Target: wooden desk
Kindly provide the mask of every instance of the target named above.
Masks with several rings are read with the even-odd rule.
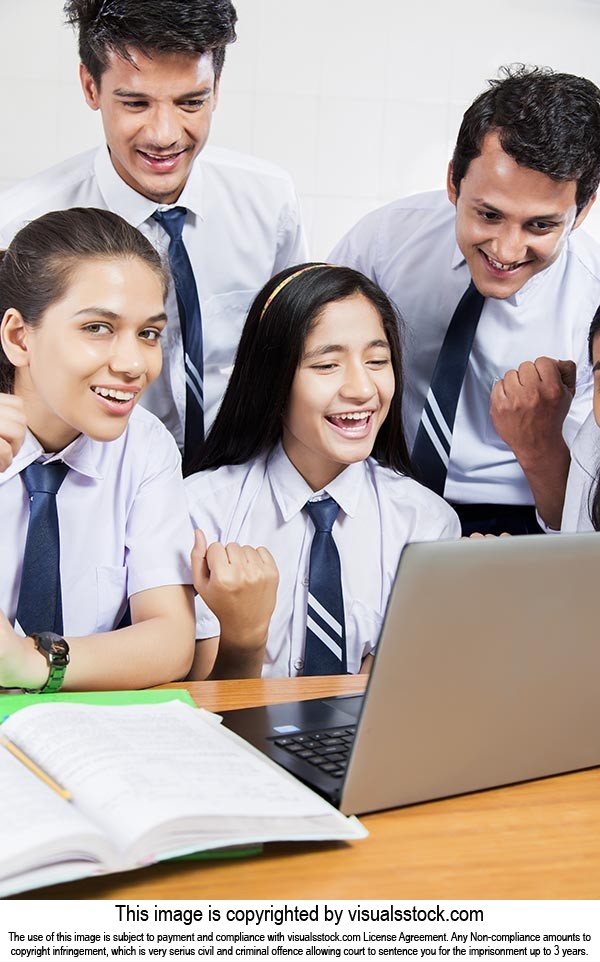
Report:
[[[27,894],[30,899],[58,899],[101,898],[133,901],[143,899],[387,899],[597,899],[600,895],[600,768],[568,775],[367,816],[362,820],[371,833],[368,839],[351,843],[313,844],[270,844],[261,856],[240,860],[158,865],[145,870],[55,886]],[[331,679],[320,678],[189,683],[188,687],[197,703],[213,711],[363,690],[365,680],[357,676]]]

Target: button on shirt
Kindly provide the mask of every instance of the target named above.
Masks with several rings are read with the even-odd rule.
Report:
[[[568,445],[590,409],[592,390],[591,373],[587,355],[587,330],[600,300],[600,247],[578,228],[570,236],[559,258],[547,269],[533,276],[517,294],[503,300],[487,298],[479,321],[457,410],[444,497],[460,503],[534,504],[531,490],[512,452],[495,431],[489,411],[492,386],[509,370],[540,356],[575,360],[578,372],[577,391],[563,430]],[[409,447],[413,444],[438,354],[455,308],[470,281],[470,272],[455,239],[455,209],[441,190],[399,200],[364,217],[335,248],[330,257],[332,262],[356,267],[378,283],[396,304],[404,321],[404,365],[407,373],[404,394],[404,414]]]
[[[210,427],[224,393],[247,312],[256,293],[270,277],[287,266],[307,260],[306,246],[301,226],[298,201],[289,175],[273,165],[232,151],[206,147],[196,159],[187,182],[175,205],[189,209],[182,237],[194,270],[202,311],[204,358],[205,429]],[[113,210],[146,235],[160,253],[167,267],[169,237],[152,216],[158,205],[129,187],[115,171],[106,146],[86,152],[15,186],[0,197],[0,244],[5,248],[22,225],[47,211],[80,206]],[[164,362],[162,374],[144,394],[143,405],[157,415],[183,448],[186,387],[182,342],[175,293],[171,283],[167,301],[168,324],[162,340]]]
[[[600,466],[600,429],[596,423],[593,413],[590,413],[574,440],[571,452],[571,460],[560,531],[565,532],[594,531],[589,508]]]
[[[195,475],[186,480],[186,491],[194,525],[204,530],[208,541],[236,542],[257,547],[264,544],[275,557],[280,576],[276,607],[269,630],[263,676],[301,675],[303,669],[307,614],[309,563],[314,526],[303,508],[307,500],[330,495],[341,507],[332,532],[341,560],[349,673],[359,672],[363,658],[375,649],[401,551],[406,542],[458,538],[461,530],[456,513],[437,495],[413,481],[377,464],[373,459],[350,465],[320,493],[314,493],[283,452],[280,444],[270,454],[243,465],[223,467]],[[218,636],[219,624],[203,603],[197,598],[197,638]]]
[[[57,495],[60,538],[60,564],[65,634],[76,637],[114,629],[124,612],[128,597],[141,591],[166,585],[191,584],[190,557],[193,534],[185,504],[179,452],[170,434],[150,413],[136,407],[122,436],[113,442],[98,442],[82,434],[59,454],[46,456],[30,431],[12,464],[0,476],[0,607],[12,624],[15,620],[29,515],[28,497],[19,472],[35,460],[63,460],[70,468]]]

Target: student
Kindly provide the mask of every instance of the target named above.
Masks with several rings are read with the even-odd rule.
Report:
[[[407,328],[405,417],[416,475],[456,506],[465,531],[525,533],[538,530],[533,502],[548,525],[559,527],[569,460],[568,447],[591,405],[591,379],[585,351],[585,322],[600,301],[600,247],[578,229],[593,204],[600,176],[600,90],[589,80],[543,68],[507,68],[465,112],[448,172],[446,192],[432,192],[400,200],[364,217],[335,248],[329,259],[357,268],[379,283],[401,312]]]
[[[600,531],[600,307],[594,315],[589,332],[588,347],[595,385],[593,400],[593,410],[581,427],[574,441],[571,451],[571,464],[567,484],[561,527],[562,532],[587,531]]]
[[[298,201],[288,174],[271,164],[232,151],[206,147],[227,45],[235,39],[236,11],[228,0],[70,0],[64,4],[67,22],[78,29],[81,83],[87,106],[101,113],[106,143],[43,172],[3,193],[0,203],[0,241],[7,245],[21,225],[45,212],[76,206],[91,206],[115,211],[144,233],[169,263],[174,280],[167,299],[168,328],[163,339],[164,369],[142,401],[171,430],[181,450],[194,450],[213,420],[227,382],[245,316],[253,297],[271,275],[306,258]]]
[[[245,552],[243,545],[267,545],[279,569],[280,579],[275,610],[268,624],[275,597],[264,598],[253,613],[254,635],[246,633],[232,658],[243,673],[277,676],[368,671],[402,548],[409,541],[459,537],[459,523],[455,513],[443,500],[411,479],[401,415],[402,379],[398,319],[388,299],[376,285],[354,270],[322,264],[309,264],[286,270],[266,284],[253,303],[243,331],[233,373],[217,418],[196,465],[199,472],[187,478],[186,485],[192,519],[210,541],[231,542],[226,549],[212,545],[207,551]],[[196,637],[207,640],[197,645],[199,660],[216,641],[219,624],[200,606]],[[198,543],[194,579],[206,599],[207,570],[202,571],[205,544]],[[233,651],[236,643],[228,622],[225,643]]]
[[[166,278],[156,251],[142,235],[115,214],[90,208],[50,213],[22,228],[3,255],[0,273],[0,686],[30,690],[140,688],[185,677],[193,656],[193,608],[189,561],[192,533],[184,503],[179,454],[173,438],[153,415],[139,407],[139,398],[160,372]],[[129,601],[131,625],[117,629]]]

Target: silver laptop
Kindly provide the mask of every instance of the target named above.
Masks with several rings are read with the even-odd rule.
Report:
[[[600,535],[581,534],[410,544],[402,554],[365,696],[335,697],[223,713],[226,724],[337,805],[346,814],[369,812],[600,765]]]

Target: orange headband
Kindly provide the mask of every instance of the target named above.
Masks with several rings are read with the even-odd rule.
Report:
[[[331,267],[336,266],[323,263],[316,263],[302,268],[288,276],[276,286],[267,299],[260,314],[259,322],[261,321],[267,309],[279,292],[293,280],[305,272],[316,268],[325,267]]]

